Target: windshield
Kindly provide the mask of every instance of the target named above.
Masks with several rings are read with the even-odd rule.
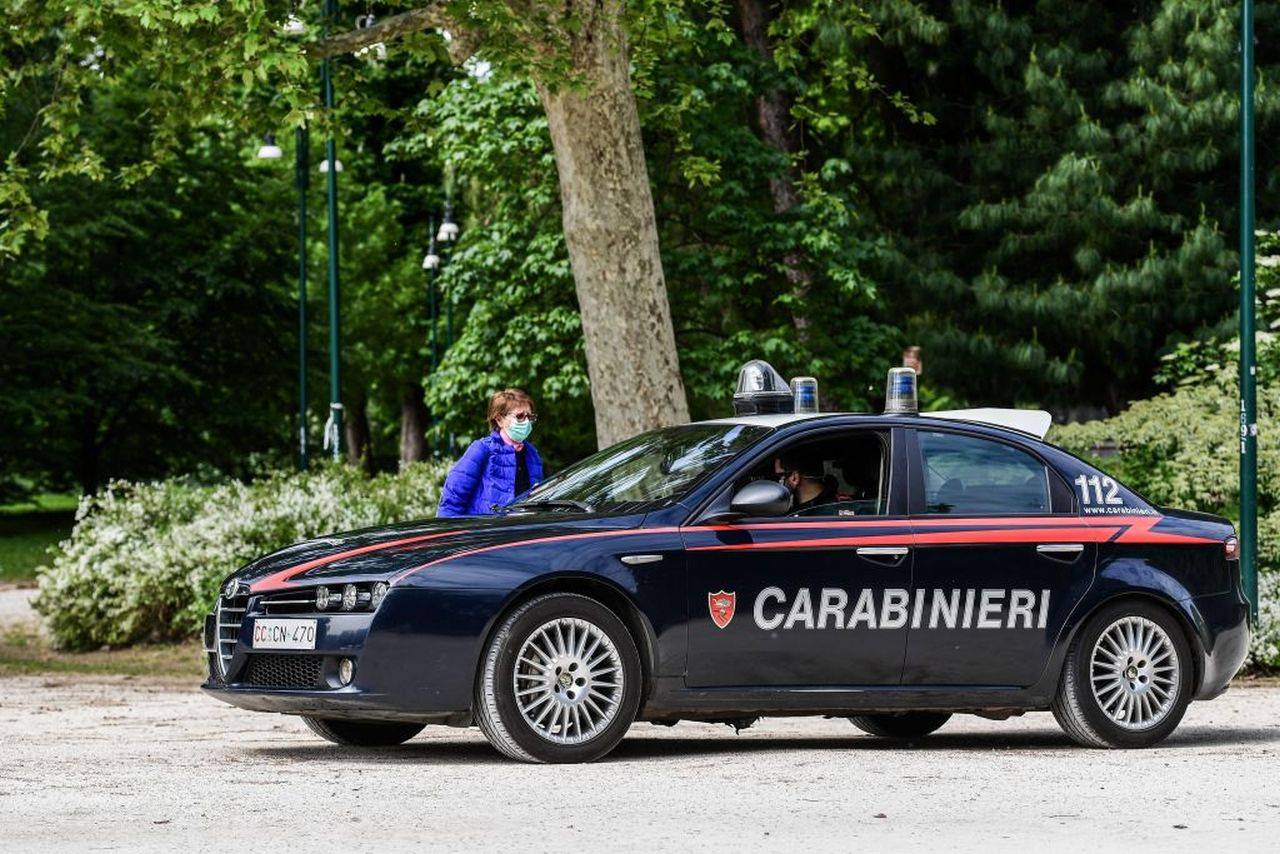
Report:
[[[597,512],[642,512],[676,502],[698,483],[769,431],[764,427],[729,424],[700,424],[676,427],[645,433],[602,450],[543,482],[515,504],[515,508],[549,502],[560,502]]]

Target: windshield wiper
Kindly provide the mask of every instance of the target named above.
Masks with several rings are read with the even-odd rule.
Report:
[[[549,499],[545,500],[523,501],[511,506],[518,509],[532,508],[558,509],[568,509],[586,513],[594,513],[594,508],[584,502],[568,499]]]

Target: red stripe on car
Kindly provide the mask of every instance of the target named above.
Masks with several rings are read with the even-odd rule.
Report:
[[[678,532],[680,529],[676,527],[656,527],[588,532],[584,533],[548,536],[491,545],[463,551],[438,558],[418,566],[406,570],[390,579],[393,585],[409,575],[447,561],[503,549],[553,542],[616,536],[668,533]]]
[[[433,540],[458,533],[456,530],[436,533],[380,542],[317,558],[275,573],[250,584],[251,593],[261,593],[285,588],[289,580],[309,570],[359,555]]]

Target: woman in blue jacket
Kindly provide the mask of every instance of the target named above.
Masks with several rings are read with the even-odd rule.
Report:
[[[543,479],[542,463],[536,448],[528,441],[536,416],[533,401],[525,391],[512,388],[495,393],[489,402],[488,417],[491,434],[473,442],[446,477],[437,516],[446,517],[492,514]]]

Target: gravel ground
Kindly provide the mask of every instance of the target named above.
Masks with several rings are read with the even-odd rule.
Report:
[[[502,760],[475,731],[433,727],[400,749],[342,749],[317,740],[294,718],[234,710],[184,685],[114,677],[22,677],[0,678],[0,839],[4,850],[217,848],[221,851],[288,839],[384,850],[506,848],[545,852],[585,846],[625,850],[689,848],[779,850],[925,847],[970,850],[1121,848],[1275,850],[1280,820],[1280,687],[1241,687],[1210,703],[1193,704],[1179,731],[1161,748],[1132,752],[1091,751],[1070,746],[1047,713],[997,723],[963,716],[914,746],[895,745],[860,733],[843,720],[770,719],[737,736],[725,726],[682,724],[670,729],[640,723],[607,761],[585,766],[526,766]]]
[[[21,625],[32,626],[38,625],[39,621],[37,616],[31,608],[30,601],[36,592],[35,588],[30,586],[22,587],[4,584],[0,584],[0,629]]]

